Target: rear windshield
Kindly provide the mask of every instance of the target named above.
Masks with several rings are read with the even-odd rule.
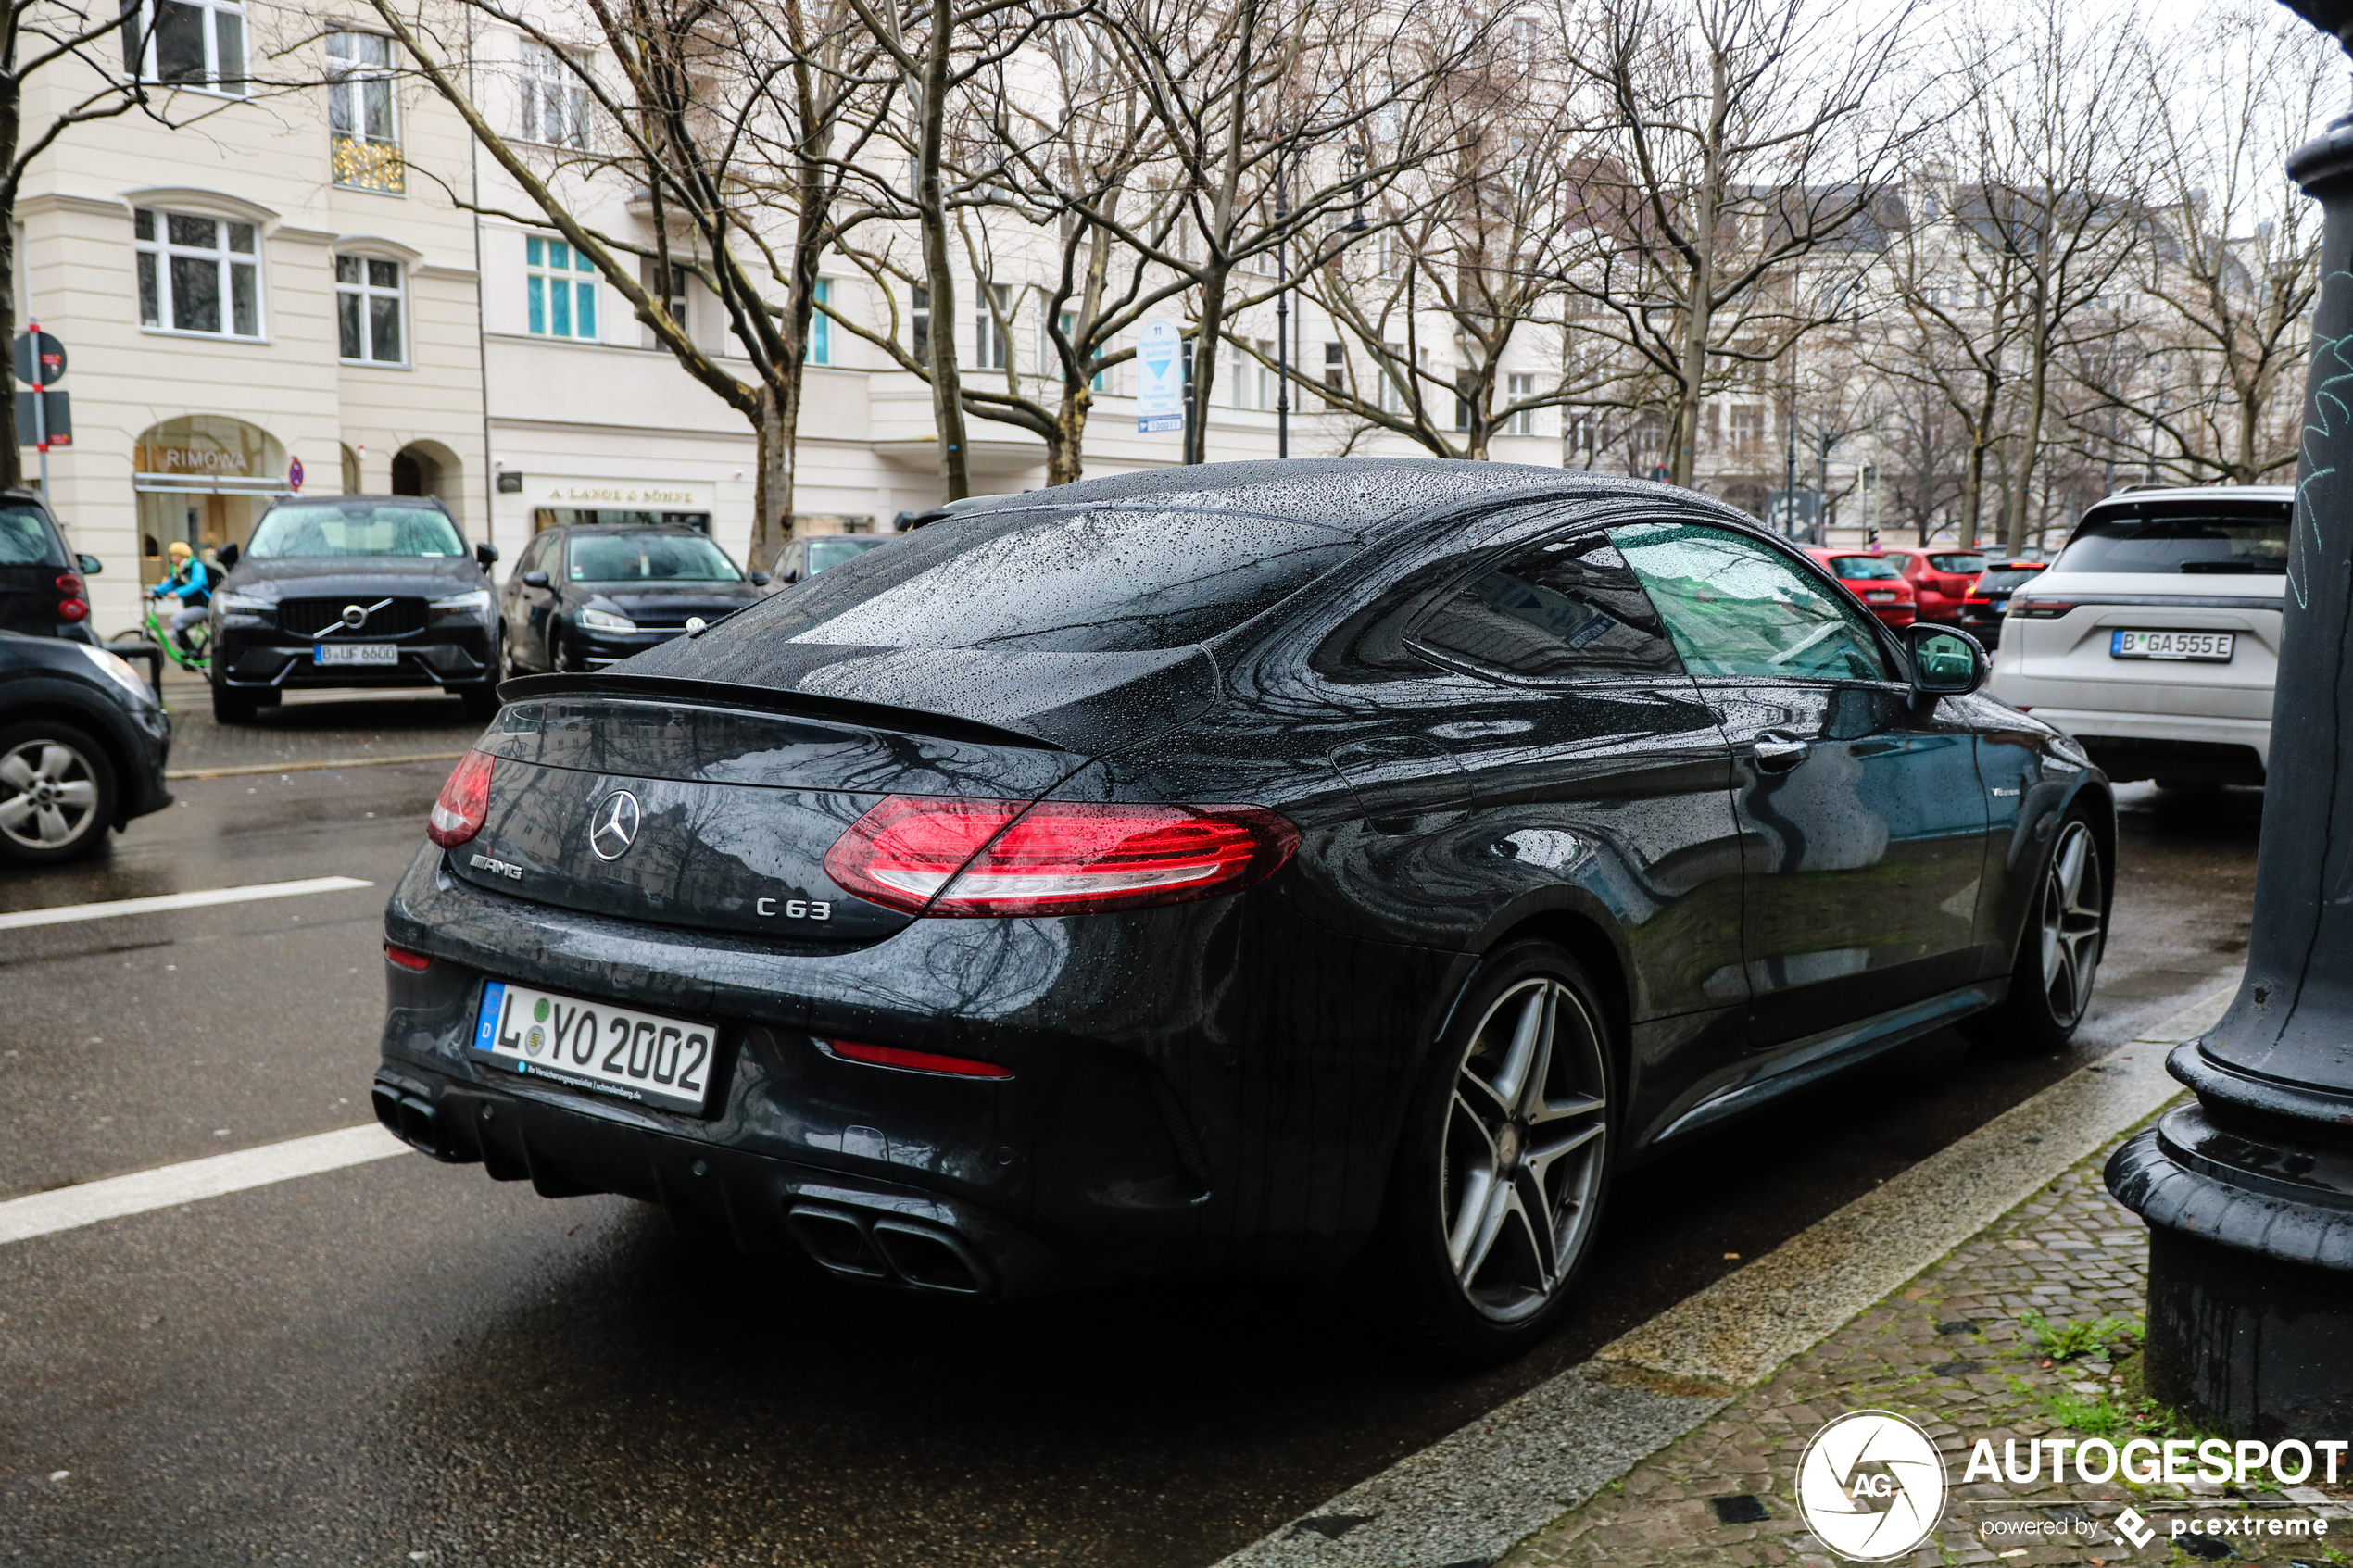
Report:
[[[455,557],[464,553],[464,545],[448,516],[434,508],[392,504],[327,502],[278,507],[269,511],[256,527],[245,554],[255,558],[410,557],[415,558]]]
[[[2274,515],[2173,513],[2149,517],[2100,516],[2082,522],[2056,566],[2061,571],[2131,573],[2284,573],[2290,520],[2284,507]]]
[[[1865,580],[1899,579],[1902,573],[1894,562],[1883,557],[1862,555],[1831,557],[1827,562],[1836,575],[1845,580]]]
[[[1948,553],[1931,554],[1927,558],[1935,570],[1948,573],[1976,573],[1983,571],[1987,566],[1987,557],[1974,553]]]
[[[575,534],[569,545],[568,577],[573,582],[735,582],[740,577],[736,568],[715,544],[698,534]]]
[[[843,564],[862,553],[890,541],[883,536],[840,537],[812,539],[808,546],[809,571],[814,573]]]
[[[843,562],[770,599],[753,629],[799,643],[934,649],[1004,646],[1052,652],[1134,652],[1173,648],[1214,638],[1277,603],[1349,558],[1362,544],[1357,534],[1339,527],[1290,519],[1188,511],[1043,508],[971,514],[952,529],[926,529]]]
[[[1977,585],[1979,592],[2014,588],[2038,575],[2043,568],[1989,568],[1981,578]]]
[[[48,533],[38,513],[31,508],[19,506],[0,507],[0,565],[40,565],[63,564],[55,558]]]

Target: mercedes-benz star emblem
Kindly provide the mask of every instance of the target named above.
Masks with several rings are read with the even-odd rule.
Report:
[[[641,809],[637,798],[627,790],[620,790],[604,798],[592,812],[588,847],[598,859],[609,861],[616,859],[632,846],[641,824]]]

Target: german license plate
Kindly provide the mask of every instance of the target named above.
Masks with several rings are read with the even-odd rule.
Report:
[[[1865,598],[1870,602],[1895,602],[1897,596],[1891,590],[1866,591]]]
[[[314,645],[314,665],[392,666],[397,663],[398,649],[395,645],[380,643],[322,643]]]
[[[2110,654],[2113,658],[2220,662],[2229,662],[2233,657],[2235,634],[2230,632],[2113,631]]]
[[[716,1031],[711,1026],[494,981],[485,984],[472,1047],[479,1055],[504,1070],[598,1094],[697,1115],[705,1114],[715,1056]]]

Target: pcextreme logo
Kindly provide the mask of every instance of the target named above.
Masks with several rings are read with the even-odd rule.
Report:
[[[1865,1562],[1885,1561],[1909,1553],[1930,1536],[1943,1517],[1947,1486],[1944,1458],[1929,1435],[1913,1422],[1887,1411],[1867,1410],[1842,1415],[1824,1425],[1811,1440],[1800,1462],[1795,1486],[1798,1507],[1806,1524],[1825,1546],[1847,1559]]]

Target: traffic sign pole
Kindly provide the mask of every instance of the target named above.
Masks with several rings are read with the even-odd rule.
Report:
[[[43,505],[54,508],[49,474],[45,386],[43,379],[42,357],[38,351],[42,334],[38,320],[31,320],[27,327],[35,349],[31,357],[34,371],[32,405],[34,409],[35,442],[40,470],[40,484]]]

